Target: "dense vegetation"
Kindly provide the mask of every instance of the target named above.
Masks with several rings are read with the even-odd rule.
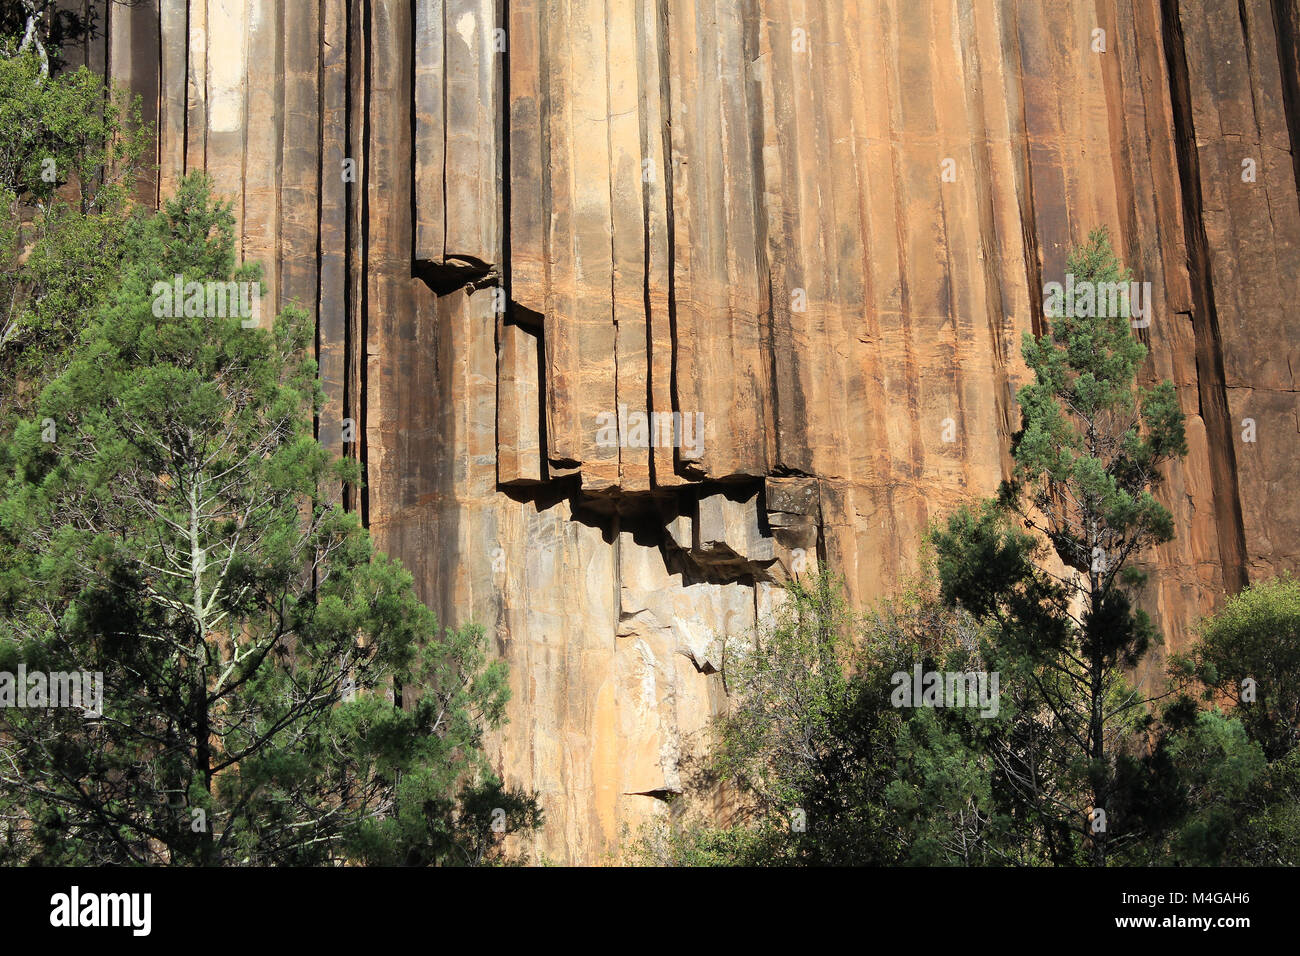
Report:
[[[1035,379],[1017,394],[1024,422],[1012,446],[1016,472],[993,499],[962,508],[930,531],[923,574],[905,594],[860,617],[847,610],[836,581],[824,573],[792,586],[785,609],[742,647],[729,650],[726,677],[737,704],[715,724],[711,751],[667,826],[641,833],[635,848],[643,861],[694,864],[944,864],[948,865],[1289,864],[1300,862],[1300,696],[1300,585],[1287,578],[1247,590],[1205,623],[1191,654],[1171,657],[1157,687],[1139,677],[1162,636],[1136,602],[1146,577],[1132,562],[1145,549],[1172,539],[1173,519],[1154,497],[1164,463],[1186,454],[1182,417],[1170,382],[1144,389],[1135,384],[1147,350],[1130,331],[1128,316],[1102,308],[1055,316],[1043,337],[1026,336],[1022,352]],[[1127,281],[1104,233],[1097,232],[1068,258],[1077,283]],[[970,706],[970,698],[899,693],[929,672],[984,678],[998,706]],[[729,826],[719,827],[691,809],[698,795],[727,799],[736,810]]]

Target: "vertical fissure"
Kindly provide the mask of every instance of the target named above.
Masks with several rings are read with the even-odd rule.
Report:
[[[355,197],[356,181],[353,112],[353,11],[355,0],[343,0],[344,26],[343,37],[345,69],[344,76],[344,158],[353,160],[353,175],[343,180],[345,211],[344,218],[343,359],[342,404],[343,419],[353,417],[355,386],[352,373],[355,344],[353,330],[354,290]],[[354,485],[349,484],[343,488],[344,508],[349,511],[356,510],[358,493]],[[344,443],[346,453],[356,454],[356,437],[354,428],[352,443]]]
[[[359,232],[361,265],[359,289],[360,304],[359,313],[357,372],[359,381],[358,424],[356,436],[362,480],[360,491],[360,512],[363,526],[370,527],[370,485],[368,469],[368,437],[367,433],[369,396],[368,383],[368,358],[367,351],[369,315],[369,231],[370,210],[369,197],[371,134],[371,91],[374,80],[372,46],[373,35],[372,10],[370,3],[364,3],[363,9],[362,34],[360,40],[360,48],[364,56],[361,131],[362,169],[360,187],[360,217]]]
[[[1237,593],[1248,584],[1244,530],[1233,435],[1226,394],[1221,341],[1205,225],[1185,41],[1180,18],[1179,0],[1161,0],[1163,38],[1167,61],[1189,274],[1194,305],[1193,322],[1195,340],[1198,393],[1212,471],[1217,534],[1224,587],[1231,593]]]
[[[1290,145],[1293,173],[1298,197],[1300,197],[1300,21],[1300,5],[1286,0],[1272,0],[1271,4],[1281,77],[1284,112]]]

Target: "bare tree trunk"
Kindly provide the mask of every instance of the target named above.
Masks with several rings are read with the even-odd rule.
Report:
[[[49,61],[47,52],[38,32],[37,26],[40,15],[33,0],[24,0],[24,8],[27,14],[25,34],[19,48],[20,52],[24,52],[34,44],[41,62],[41,80],[48,78],[49,72]]]

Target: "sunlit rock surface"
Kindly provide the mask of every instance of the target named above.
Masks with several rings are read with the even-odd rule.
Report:
[[[1155,573],[1145,599],[1176,646],[1223,594],[1297,564],[1298,362],[1300,11],[1292,0],[182,0],[100,5],[101,35],[80,56],[142,96],[146,118],[158,123],[157,174],[141,185],[144,199],[168,195],[186,170],[205,169],[235,205],[243,257],[262,261],[275,300],[302,304],[318,319],[321,374],[330,400],[318,427],[323,443],[364,463],[368,486],[355,501],[383,548],[400,557],[444,622],[481,621],[512,668],[511,723],[494,739],[495,762],[508,779],[540,790],[549,823],[534,849],[557,861],[602,862],[682,786],[682,756],[725,700],[721,656],[772,604],[780,581],[820,559],[845,576],[855,602],[884,593],[914,566],[920,533],[960,501],[990,493],[1008,470],[1021,333],[1041,327],[1043,283],[1061,279],[1067,248],[1104,224],[1138,280],[1152,283],[1147,379],[1173,378],[1188,420],[1189,454],[1161,491],[1177,520],[1177,540],[1144,558]],[[612,441],[598,427],[611,414],[619,423]]]

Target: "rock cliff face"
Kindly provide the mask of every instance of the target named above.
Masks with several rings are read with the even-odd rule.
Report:
[[[319,321],[318,351],[329,403],[318,424],[322,442],[363,462],[369,483],[355,501],[382,547],[402,559],[443,621],[485,623],[512,669],[512,721],[495,743],[502,772],[541,791],[549,823],[536,848],[554,860],[600,862],[680,785],[679,759],[724,700],[720,644],[766,612],[785,578],[821,558],[844,575],[857,602],[887,591],[913,564],[922,529],[961,500],[991,492],[1008,469],[1021,333],[1041,327],[1043,283],[1061,279],[1067,248],[1104,223],[1138,279],[1152,284],[1147,376],[1175,381],[1188,422],[1190,456],[1171,471],[1162,496],[1177,518],[1177,540],[1145,557],[1155,574],[1147,599],[1176,646],[1223,594],[1297,564],[1300,508],[1292,494],[1300,451],[1295,304],[1300,301],[1300,4],[1292,0],[150,0],[99,5],[103,33],[81,55],[141,96],[157,131],[157,177],[142,186],[146,200],[169,194],[184,171],[204,168],[235,204],[245,258],[262,261],[276,301],[304,304]]]

